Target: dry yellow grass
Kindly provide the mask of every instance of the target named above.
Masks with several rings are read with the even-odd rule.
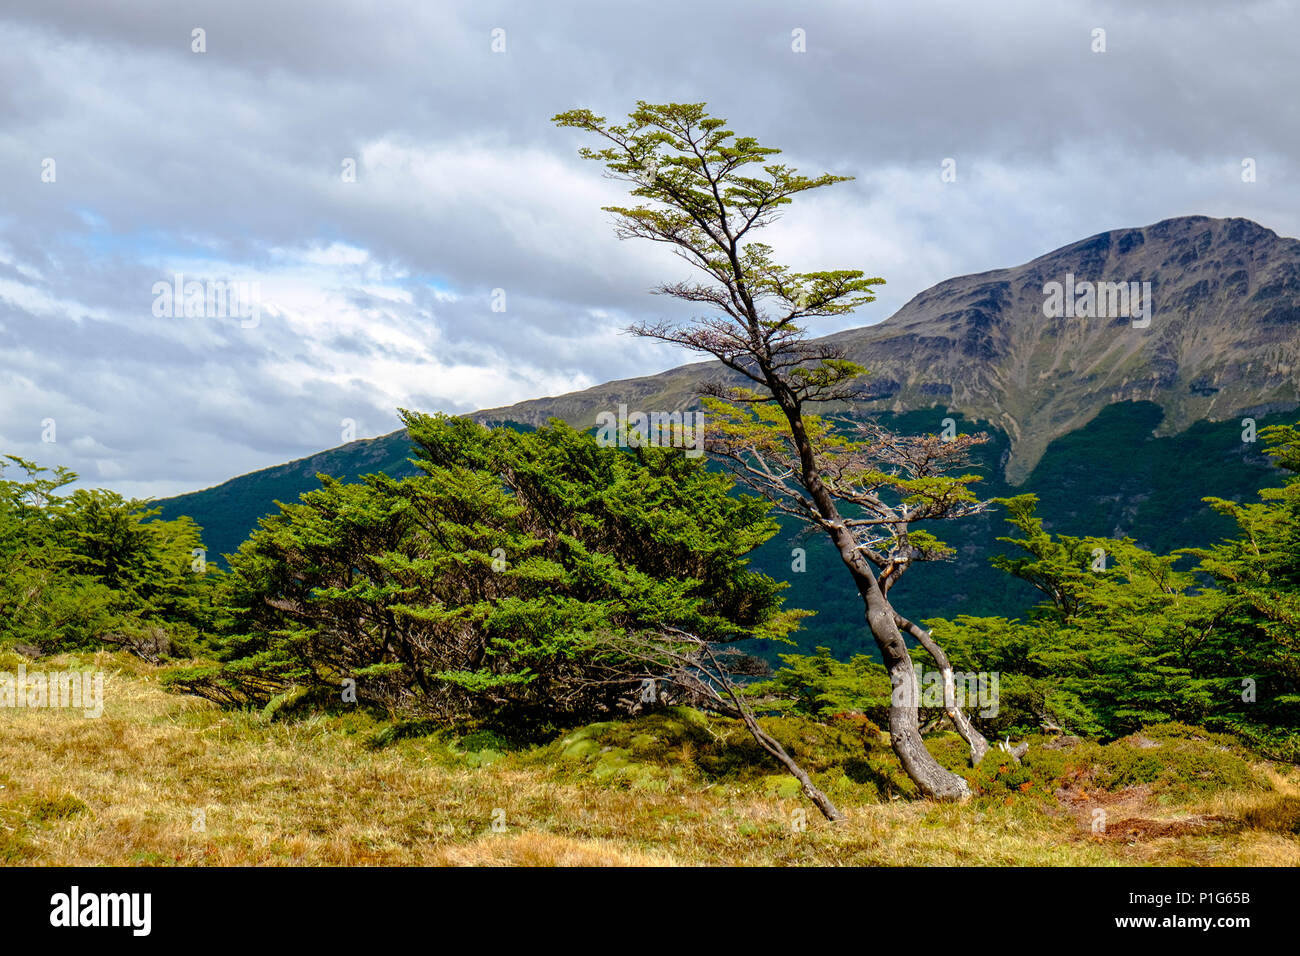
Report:
[[[509,757],[477,769],[455,762],[441,745],[413,739],[379,750],[365,746],[369,734],[339,718],[317,717],[295,722],[271,722],[257,714],[225,712],[203,701],[170,694],[159,687],[153,669],[120,655],[101,655],[78,664],[106,671],[104,715],[91,720],[74,711],[0,709],[0,863],[50,865],[890,865],[1036,865],[1229,864],[1300,865],[1300,837],[1288,831],[1298,793],[1297,777],[1271,771],[1271,791],[1217,794],[1194,806],[1149,808],[1146,815],[1172,821],[1198,814],[1225,819],[1201,832],[1134,840],[1093,838],[1069,812],[1046,813],[1041,805],[945,806],[903,801],[845,807],[849,820],[831,827],[798,799],[779,799],[724,786],[674,784],[661,792],[636,790],[570,776]],[[807,815],[806,831],[794,826],[801,809]],[[39,666],[52,670],[64,665],[57,659]]]

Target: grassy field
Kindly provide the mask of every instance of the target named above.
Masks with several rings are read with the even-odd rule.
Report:
[[[366,714],[283,716],[231,711],[162,690],[156,669],[126,656],[105,654],[27,663],[28,669],[86,668],[105,671],[105,709],[97,720],[66,710],[0,709],[0,865],[1008,865],[1300,865],[1300,772],[1233,753],[1215,738],[1172,734],[1067,750],[1035,748],[1043,763],[1009,768],[992,757],[974,780],[986,792],[964,805],[933,805],[906,797],[885,743],[871,742],[863,760],[819,769],[816,776],[848,814],[847,822],[830,826],[770,767],[749,753],[736,727],[681,714],[571,731],[547,746],[513,750],[488,735],[403,737]],[[0,655],[0,671],[14,671],[17,658]],[[1105,811],[1105,832],[1092,832],[1098,809]]]

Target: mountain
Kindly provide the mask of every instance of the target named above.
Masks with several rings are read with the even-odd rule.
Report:
[[[826,337],[870,370],[867,395],[851,412],[877,416],[908,430],[938,432],[944,417],[991,435],[980,462],[986,496],[1032,489],[1043,499],[1041,513],[1050,529],[1073,534],[1130,535],[1147,547],[1165,550],[1204,542],[1227,529],[1200,501],[1204,495],[1245,498],[1272,479],[1257,444],[1242,442],[1242,417],[1255,418],[1259,426],[1292,419],[1300,397],[1300,243],[1247,220],[1194,216],[1102,233],[1015,267],[946,280],[916,296],[884,322]],[[397,432],[233,479],[217,487],[160,502],[165,517],[189,513],[205,530],[205,541],[214,553],[232,552],[276,499],[288,501],[314,485],[317,471],[349,479],[370,471],[410,474],[404,432]],[[919,617],[1016,611],[1030,596],[986,565],[1002,531],[1000,519],[988,517],[945,530],[960,554],[955,563],[914,569],[901,587],[917,595]],[[636,411],[671,411],[694,406],[700,383],[722,370],[706,361],[662,373],[474,413],[478,421],[540,425],[552,416],[589,428],[598,414],[624,403]],[[808,626],[807,641],[849,650],[861,639],[860,613],[820,545],[782,535],[760,551],[755,564],[792,583],[790,603],[822,611]],[[1134,283],[1149,311],[1116,314],[1117,299],[1103,295],[1106,317],[1088,316],[1086,283]],[[1052,282],[1077,292],[1075,316],[1050,317]],[[809,572],[790,574],[789,549],[809,548]]]
[[[998,427],[1012,438],[1005,474],[1015,484],[1027,477],[1051,441],[1085,425],[1108,405],[1124,401],[1153,401],[1165,411],[1160,434],[1177,434],[1198,420],[1221,420],[1294,408],[1300,403],[1300,245],[1248,220],[1195,216],[1166,220],[1148,227],[1114,230],[1071,244],[1017,267],[950,279],[918,294],[885,322],[825,337],[871,370],[865,413],[944,407]],[[718,373],[714,363],[699,363],[654,376],[615,382],[556,398],[545,398],[478,413],[477,418],[540,424],[553,415],[583,427],[594,423],[595,414],[625,401],[632,409],[669,410],[690,405],[699,382]],[[1135,328],[1129,317],[1048,319],[1044,314],[1044,284],[1065,282],[1068,275],[1080,282],[1149,282],[1154,297],[1149,328]]]

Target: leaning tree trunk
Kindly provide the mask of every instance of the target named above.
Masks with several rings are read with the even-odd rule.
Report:
[[[834,528],[836,542],[842,559],[853,576],[866,608],[866,620],[881,652],[883,662],[890,676],[891,688],[889,727],[891,746],[909,777],[926,797],[941,800],[964,801],[972,795],[964,779],[941,765],[926,749],[920,729],[918,710],[919,688],[912,659],[897,622],[896,614],[856,546],[851,534],[840,524]]]
[[[987,740],[975,727],[956,701],[954,670],[945,652],[924,629],[895,614],[895,624],[913,636],[937,663],[943,682],[944,711],[952,721],[958,733],[969,747],[972,766],[978,766],[990,749]]]
[[[874,579],[865,582],[858,579],[867,607],[866,618],[882,654],[883,662],[889,673],[892,693],[889,714],[889,725],[891,745],[907,773],[925,796],[933,799],[962,801],[972,796],[969,787],[963,778],[942,766],[926,749],[920,730],[918,712],[918,686],[913,662],[901,633],[895,623],[893,613]]]
[[[715,675],[731,700],[734,713],[740,718],[757,743],[784,766],[798,781],[803,792],[829,822],[840,822],[845,817],[825,793],[816,786],[809,775],[789,754],[777,739],[763,729],[753,712],[736,689],[707,642],[700,642],[704,653],[708,657]],[[721,698],[715,687],[712,694],[721,702]]]
[[[844,820],[844,815],[833,803],[826,794],[817,787],[807,773],[788,753],[778,741],[764,730],[753,715],[744,708],[739,708],[740,717],[758,744],[781,763],[798,781],[803,792],[829,822],[838,822]]]
[[[867,561],[860,552],[853,534],[844,524],[831,494],[823,482],[797,399],[789,388],[777,378],[769,363],[762,368],[770,389],[785,413],[799,457],[802,482],[810,497],[864,601],[867,622],[879,648],[891,682],[891,698],[889,722],[891,746],[909,777],[927,798],[962,801],[971,797],[969,785],[963,778],[943,767],[926,749],[920,730],[918,711],[919,690],[912,660],[901,632],[895,621],[896,616]]]

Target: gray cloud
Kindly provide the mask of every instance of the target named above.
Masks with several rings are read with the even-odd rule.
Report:
[[[877,303],[823,331],[882,319],[918,291],[948,276],[1014,264],[1098,231],[1190,213],[1249,217],[1286,235],[1297,235],[1296,10],[1278,3],[1076,4],[920,2],[570,4],[289,2],[117,3],[41,0],[0,17],[0,336],[0,449],[77,468],[87,481],[138,494],[172,494],[339,443],[341,419],[355,419],[359,436],[391,430],[397,405],[461,412],[663,369],[691,357],[618,334],[625,324],[672,308],[645,292],[682,269],[663,249],[616,242],[601,207],[621,194],[575,154],[581,139],[548,123],[551,114],[578,104],[618,116],[639,100],[706,100],[738,130],[783,147],[796,165],[858,177],[796,207],[770,234],[777,251],[798,265],[863,268],[889,279]],[[154,316],[152,286],[180,269],[193,278],[258,281],[266,306],[259,323]],[[1258,182],[1241,182],[1242,159],[1258,162]],[[190,52],[193,28],[206,30],[207,53]],[[44,419],[58,422],[58,442],[40,442]],[[491,30],[506,29],[506,53],[491,52]],[[940,163],[955,160],[958,182],[940,182]],[[341,181],[345,159],[357,161],[357,182]],[[57,181],[41,182],[44,159],[56,161]],[[1092,52],[1094,29],[1105,29],[1106,53]],[[807,53],[792,51],[792,30],[806,35]],[[491,310],[495,289],[505,290],[506,312]]]

